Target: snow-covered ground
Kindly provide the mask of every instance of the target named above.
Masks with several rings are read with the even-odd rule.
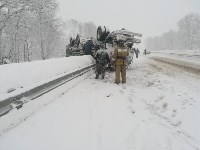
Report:
[[[173,64],[175,64],[179,66],[184,67],[188,69],[192,70],[196,72],[200,72],[200,50],[167,50],[163,51],[153,51],[148,57]]]
[[[4,65],[0,65],[0,73],[1,71],[0,78],[0,101],[5,98],[10,96],[15,95],[33,88],[52,80],[52,79],[57,78],[64,75],[86,66],[93,64],[94,62],[93,58],[90,56],[76,56],[78,57],[59,58],[49,59],[47,60],[35,61],[28,63],[10,64]]]
[[[164,50],[160,51],[154,51],[152,52],[164,53],[169,54],[167,53],[181,54],[195,55],[200,55],[200,50]]]
[[[200,61],[200,50],[165,50],[161,51],[152,51],[151,54],[152,55],[165,57],[177,59],[182,60],[188,61],[192,63],[199,63]]]
[[[134,65],[127,70],[127,83],[118,85],[114,84],[114,72],[107,73],[104,80],[95,80],[94,72],[92,71],[70,82],[39,98],[24,105],[22,109],[12,111],[8,114],[0,118],[0,149],[5,150],[63,150],[121,150],[193,150],[200,149],[200,134],[199,130],[200,122],[198,115],[200,112],[200,77],[194,74],[167,64],[155,61],[144,56],[134,61]]]

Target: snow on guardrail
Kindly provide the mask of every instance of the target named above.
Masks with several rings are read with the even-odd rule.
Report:
[[[91,56],[87,55],[83,56],[78,56],[63,58],[56,58],[52,59],[35,61],[27,63],[10,64],[6,65],[1,65],[0,68],[0,100],[20,93],[31,88],[36,87],[47,82],[65,74],[69,73],[81,68],[85,67],[89,65],[94,64],[94,60]]]

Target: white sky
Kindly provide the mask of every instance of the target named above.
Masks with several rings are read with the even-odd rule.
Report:
[[[63,20],[70,19],[75,19],[83,22],[87,21],[91,21],[98,25],[104,26],[108,26],[111,31],[113,30],[120,29],[123,27],[134,32],[142,33],[144,38],[151,36],[161,35],[164,32],[166,32],[171,29],[176,29],[176,25],[179,19],[187,14],[192,12],[200,14],[200,0],[100,0],[102,1],[96,0],[57,0],[60,5],[59,17],[60,15]]]

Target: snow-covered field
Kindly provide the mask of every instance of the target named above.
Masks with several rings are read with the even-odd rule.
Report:
[[[114,72],[107,73],[104,80],[95,80],[94,72],[92,71],[72,81],[39,98],[24,105],[22,109],[12,111],[8,114],[0,118],[0,149],[5,150],[63,150],[121,150],[193,150],[200,149],[200,134],[199,130],[200,122],[198,115],[200,112],[200,76],[176,67],[150,59],[146,56],[142,56],[134,61],[134,65],[127,70],[127,84],[122,84],[118,85],[114,84]]]
[[[64,75],[86,66],[87,66],[94,63],[93,57],[89,56],[78,56],[76,57],[60,58],[56,58],[43,61],[36,61],[28,63],[10,64],[4,65],[0,65],[0,70],[1,74],[0,75],[0,101],[5,98],[10,96],[15,95],[33,88],[52,80],[52,79],[57,78]]]

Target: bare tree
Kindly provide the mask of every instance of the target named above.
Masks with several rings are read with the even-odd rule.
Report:
[[[199,40],[200,36],[200,15],[198,14],[192,14],[192,13],[187,15],[178,22],[178,31],[182,42],[182,46],[185,48],[190,49],[195,49],[200,48],[200,44]]]
[[[181,19],[179,21],[177,24],[178,27],[178,31],[171,30],[167,32],[163,33],[163,35],[151,38],[147,38],[145,41],[145,44],[147,48],[154,50],[163,50],[170,49],[168,50],[179,49],[199,49],[200,47],[200,15],[192,13],[187,15]]]
[[[58,6],[56,0],[0,0],[0,60],[2,60],[3,56],[7,56],[14,62],[29,61],[37,59],[46,59],[51,57],[55,57],[64,56],[62,54],[64,47],[62,43],[64,43],[63,32],[62,24],[60,20],[56,18],[56,13]],[[58,48],[56,53],[56,47]]]

